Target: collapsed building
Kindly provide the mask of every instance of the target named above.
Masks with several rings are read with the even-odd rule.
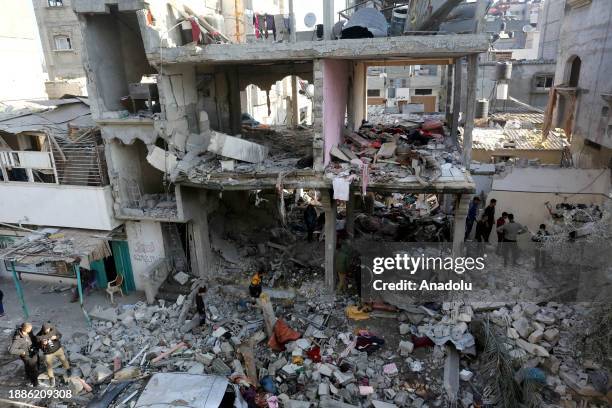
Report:
[[[294,41],[235,43],[212,27],[197,2],[74,0],[73,5],[81,24],[92,115],[103,139],[115,221],[125,225],[111,234],[128,242],[120,258],[131,266],[121,272],[133,288],[144,290],[147,302],[89,310],[90,331],[75,334],[64,344],[77,367],[68,384],[79,394],[72,403],[95,406],[244,406],[248,405],[306,408],[318,400],[320,407],[347,408],[370,405],[379,408],[441,406],[445,403],[479,406],[518,401],[516,384],[546,383],[546,401],[576,407],[575,398],[605,397],[604,374],[596,361],[581,366],[572,341],[591,311],[579,305],[557,304],[556,282],[543,284],[522,267],[495,282],[482,275],[479,300],[490,300],[500,291],[509,297],[500,302],[433,302],[425,305],[409,304],[406,296],[362,310],[359,297],[329,294],[337,286],[338,241],[361,239],[382,242],[451,241],[456,249],[463,240],[468,202],[476,187],[471,168],[478,54],[487,50],[488,41],[482,34],[432,35],[339,39]],[[369,66],[442,65],[448,79],[444,113],[375,115],[368,111],[366,78]],[[245,115],[243,90],[252,83],[265,90],[288,75],[312,84],[312,125],[290,129],[267,128]],[[81,237],[53,230],[16,244],[10,257],[56,260],[69,255],[73,263],[81,252],[100,257]],[[264,259],[266,287],[256,309],[246,299],[246,275],[259,268]],[[197,316],[190,317],[197,288],[209,284],[207,325],[201,327]],[[318,208],[316,241],[307,243],[302,215],[308,203]],[[299,117],[294,97],[290,105],[293,119]],[[467,59],[467,84],[460,73]],[[462,86],[467,88],[467,99],[462,100]],[[459,1],[435,2],[446,6]]]
[[[350,231],[354,222],[353,210],[358,193],[438,194],[454,211],[454,231],[461,236],[469,194],[475,190],[473,182],[463,163],[470,158],[473,104],[460,101],[460,87],[467,87],[468,100],[474,100],[477,55],[487,50],[487,38],[478,34],[446,35],[241,44],[210,35],[186,36],[185,21],[207,33],[206,24],[195,4],[155,2],[118,3],[74,1],[82,28],[84,41],[84,63],[88,73],[92,113],[104,139],[116,218],[125,223],[136,287],[143,288],[160,256],[188,258],[188,268],[195,276],[213,276],[220,271],[218,258],[232,257],[225,241],[233,234],[226,232],[219,237],[215,225],[231,222],[227,214],[256,215],[261,198],[272,200],[277,211],[268,229],[286,226],[285,207],[291,197],[298,201],[304,190],[316,190],[316,199],[324,216],[324,265],[327,287],[333,287],[337,216],[335,190],[346,187],[346,228]],[[366,74],[368,66],[431,64],[459,70],[467,59],[469,83],[462,85],[458,74],[449,84],[447,111],[436,118],[439,138],[416,145],[400,135],[372,134],[364,139],[362,124],[367,118]],[[247,85],[256,84],[263,90],[290,74],[314,85],[312,126],[301,131],[283,132],[243,125],[241,94]],[[459,110],[467,112],[462,147],[457,143]],[[183,237],[184,245],[170,246],[164,229],[171,229]],[[409,129],[421,128],[425,119],[416,117]],[[336,151],[355,152],[339,160]],[[402,148],[405,156],[402,162],[395,160]],[[345,137],[355,142],[346,146]]]

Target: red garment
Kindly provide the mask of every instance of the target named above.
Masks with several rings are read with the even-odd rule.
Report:
[[[201,34],[201,30],[199,25],[195,19],[194,17],[190,17],[189,20],[191,24],[192,34],[192,41],[199,43]]]
[[[496,222],[496,226],[499,227],[505,225],[505,223],[506,223],[504,218],[503,217],[499,217]]]

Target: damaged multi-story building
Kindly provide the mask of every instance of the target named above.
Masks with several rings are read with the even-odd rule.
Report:
[[[485,34],[419,35],[342,39],[329,34],[334,21],[333,9],[325,8],[325,40],[296,40],[296,35],[277,42],[236,42],[237,36],[216,28],[209,2],[183,1],[72,1],[82,28],[83,56],[93,117],[102,132],[113,194],[115,217],[125,223],[136,289],[158,284],[160,258],[178,269],[188,269],[198,276],[213,276],[220,272],[219,260],[244,255],[228,248],[224,240],[252,230],[271,232],[287,223],[285,200],[291,195],[297,202],[302,190],[315,190],[324,215],[324,248],[323,263],[327,287],[333,287],[338,214],[336,201],[341,189],[348,188],[343,226],[351,237],[355,210],[364,192],[436,194],[454,216],[455,242],[462,242],[468,198],[474,190],[474,182],[462,163],[470,163],[475,94],[478,55],[489,48]],[[406,144],[403,161],[385,160],[394,157],[395,143],[389,135],[382,148],[360,136],[362,124],[367,122],[367,67],[408,66],[438,65],[448,79],[443,116],[448,132],[436,142],[416,148]],[[312,88],[312,126],[281,132],[244,125],[245,89],[253,83],[264,91],[287,76],[300,79]],[[292,88],[291,115],[299,118],[296,95],[311,92],[302,86]],[[367,149],[373,150],[380,163],[358,159]],[[260,213],[259,205],[272,206],[274,217]],[[467,64],[467,84],[457,73]],[[464,127],[460,130],[459,111],[464,111]],[[467,87],[467,100],[461,100],[461,87]],[[352,153],[347,152],[345,139],[352,142]],[[457,143],[459,130],[463,131],[462,146]],[[376,151],[392,148],[391,154]]]

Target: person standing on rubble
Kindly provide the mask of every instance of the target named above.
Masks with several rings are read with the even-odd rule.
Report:
[[[260,265],[257,272],[253,275],[249,289],[250,296],[255,299],[259,298],[262,292],[262,278],[265,273],[265,269],[264,269],[263,265]]]
[[[477,217],[479,205],[480,205],[480,197],[475,196],[469,206],[468,213],[466,219],[466,228],[465,233],[464,240],[467,240],[470,234]]]
[[[38,387],[38,369],[39,361],[37,341],[32,331],[32,324],[28,322],[24,322],[16,329],[8,352],[12,355],[18,356],[24,364],[26,379],[30,381],[32,387]]]
[[[489,239],[493,226],[495,223],[495,213],[496,199],[491,199],[488,206],[485,209],[482,216],[476,231],[476,240],[479,242],[483,242],[488,243]]]
[[[313,234],[315,229],[317,225],[317,214],[316,210],[312,204],[308,204],[304,212],[304,220],[308,236],[307,235],[308,242],[312,242],[313,238]]]
[[[36,337],[38,343],[43,352],[48,375],[51,387],[55,387],[55,379],[53,369],[53,365],[56,358],[60,361],[68,376],[70,376],[70,365],[65,355],[65,353],[60,341],[62,334],[49,322],[45,322]]]
[[[535,271],[541,271],[545,267],[546,261],[546,255],[544,246],[544,242],[547,240],[550,235],[546,228],[546,224],[540,224],[539,229],[531,238],[534,243],[535,241],[534,255],[535,253]]]
[[[496,252],[497,255],[501,255],[503,246],[502,243],[504,240],[504,235],[503,233],[497,232],[497,243],[498,241]],[[502,212],[502,216],[497,219],[496,224],[496,230],[507,223],[508,216],[508,212]]]
[[[204,325],[206,322],[206,314],[205,301],[205,297],[207,290],[206,285],[199,288],[197,293],[195,297],[196,308],[200,319],[200,326]]]
[[[518,255],[518,248],[517,239],[518,235],[528,231],[525,227],[519,223],[515,222],[513,214],[508,214],[508,222],[497,229],[497,233],[504,233],[504,249],[503,253],[504,257],[504,266],[508,266],[508,261],[511,255],[512,259],[513,265],[518,265],[517,261]]]

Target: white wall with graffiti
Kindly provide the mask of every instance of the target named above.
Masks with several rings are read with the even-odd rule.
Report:
[[[165,256],[163,236],[160,222],[150,221],[130,221],[125,224],[135,284],[137,290],[144,290],[145,277],[145,273],[154,262]]]

